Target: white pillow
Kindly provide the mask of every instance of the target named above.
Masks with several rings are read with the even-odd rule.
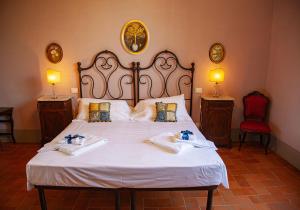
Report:
[[[138,121],[154,121],[154,120],[156,116],[156,107],[155,103],[157,102],[170,103],[177,103],[177,112],[176,110],[177,121],[190,121],[191,119],[186,109],[184,94],[170,97],[158,98],[141,100],[135,107],[134,110],[135,111],[132,115],[132,119]]]
[[[111,121],[129,121],[131,118],[131,109],[127,102],[124,100],[107,100],[103,99],[85,98],[79,98],[78,101],[79,105],[78,109],[78,113],[76,119],[83,120],[88,120],[89,118],[89,103],[94,103],[109,102],[111,103],[110,114]]]

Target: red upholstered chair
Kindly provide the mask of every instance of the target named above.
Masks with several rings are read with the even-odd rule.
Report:
[[[270,136],[271,130],[267,122],[266,121],[266,116],[268,112],[270,100],[266,96],[261,93],[257,91],[254,91],[243,97],[244,113],[244,120],[240,125],[240,141],[239,150],[240,150],[242,145],[245,141],[245,140],[247,133],[252,133],[259,134],[260,136],[260,142],[262,145],[264,135],[265,136],[267,137],[267,141],[265,145],[265,153],[266,155],[268,151],[268,147],[270,143]]]

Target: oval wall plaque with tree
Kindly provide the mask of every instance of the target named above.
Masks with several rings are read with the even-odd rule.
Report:
[[[131,20],[124,25],[121,34],[121,39],[123,47],[126,51],[132,54],[138,54],[142,52],[147,47],[149,40],[149,35],[148,30],[143,22],[138,20]]]

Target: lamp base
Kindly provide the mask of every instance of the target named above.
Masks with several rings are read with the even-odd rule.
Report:
[[[52,94],[51,99],[57,99],[58,98],[55,93],[55,83],[52,83]]]
[[[217,95],[213,94],[212,97],[217,98],[218,98],[222,95]]]
[[[221,96],[220,89],[218,83],[215,83],[214,88],[214,90],[212,96],[217,98]]]

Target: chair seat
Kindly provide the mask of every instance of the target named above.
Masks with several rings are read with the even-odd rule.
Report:
[[[250,121],[245,121],[241,122],[240,127],[241,130],[249,132],[266,133],[270,133],[271,131],[271,130],[268,124],[263,122],[252,121],[248,120]]]

